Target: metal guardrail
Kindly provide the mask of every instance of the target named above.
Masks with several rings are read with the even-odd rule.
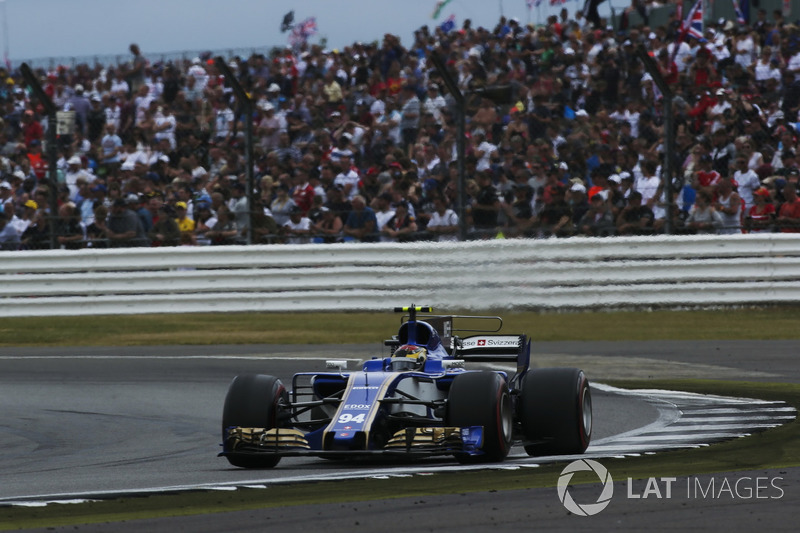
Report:
[[[141,248],[99,250],[7,252],[0,262],[0,317],[197,312],[381,310],[403,301],[423,301],[451,309],[560,309],[705,306],[788,303],[800,302],[800,235],[769,234],[759,235],[551,239],[547,240],[495,240],[445,243],[365,244]]]

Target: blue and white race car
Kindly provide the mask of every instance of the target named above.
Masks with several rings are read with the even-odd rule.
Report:
[[[222,455],[233,465],[246,468],[273,468],[283,456],[356,457],[364,455],[393,455],[411,456],[451,455],[461,462],[502,461],[517,443],[530,455],[583,453],[589,444],[592,430],[592,405],[588,379],[579,368],[530,369],[530,342],[526,335],[500,335],[501,317],[473,316],[435,316],[429,307],[397,307],[395,311],[405,313],[397,335],[384,343],[392,349],[391,355],[365,361],[359,370],[346,371],[346,361],[327,361],[328,372],[295,374],[289,391],[277,377],[255,374],[235,376],[227,393],[222,416]],[[465,368],[468,363],[510,363],[516,367],[512,375],[502,370],[473,370]],[[455,329],[456,321],[470,324],[491,322],[495,329]],[[463,338],[455,333],[478,333]],[[418,313],[427,313],[424,320],[418,319]]]

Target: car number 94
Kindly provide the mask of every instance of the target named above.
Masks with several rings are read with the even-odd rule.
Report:
[[[338,419],[338,424],[344,424],[353,422],[356,423],[364,423],[366,416],[366,414],[362,413],[355,416],[349,413],[345,413],[340,415]]]

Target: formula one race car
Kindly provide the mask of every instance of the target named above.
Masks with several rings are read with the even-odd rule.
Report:
[[[501,317],[428,316],[418,321],[416,313],[431,313],[430,307],[396,307],[395,311],[405,313],[397,335],[384,343],[392,349],[391,355],[365,361],[360,370],[345,372],[346,361],[326,361],[330,372],[295,374],[289,392],[278,378],[266,375],[242,375],[234,378],[227,393],[222,416],[222,453],[232,465],[248,468],[273,468],[283,456],[356,457],[364,455],[398,455],[410,457],[452,454],[460,462],[503,461],[513,444],[521,444],[529,455],[582,453],[589,444],[592,428],[592,406],[588,380],[581,370],[572,368],[529,369],[530,343],[526,335],[500,335]],[[517,367],[511,378],[502,370],[466,370],[465,363],[512,363]],[[453,328],[456,320],[497,326],[489,330]],[[466,332],[481,333],[461,338],[455,334]]]

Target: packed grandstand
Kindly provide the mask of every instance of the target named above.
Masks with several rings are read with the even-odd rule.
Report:
[[[248,242],[273,243],[397,242],[460,239],[461,214],[468,239],[635,235],[663,233],[747,233],[800,231],[797,113],[800,106],[800,28],[762,10],[748,26],[725,20],[706,25],[701,37],[687,36],[677,15],[665,26],[612,27],[603,21],[569,17],[566,10],[537,26],[502,17],[494,27],[421,27],[407,43],[395,34],[336,50],[306,43],[265,54],[227,58],[228,66],[256,104],[249,116],[209,53],[181,61],[150,61],[132,44],[128,61],[118,64],[61,66],[34,72],[59,112],[54,125],[18,70],[0,70],[0,99],[5,107],[0,130],[0,245],[4,250],[134,246],[218,245]],[[429,56],[437,53],[466,98],[465,206],[458,206],[457,104]],[[663,96],[636,53],[643,46],[672,92],[675,134],[671,185],[663,176],[665,158]],[[57,126],[57,184],[49,180],[46,130]],[[248,191],[246,121],[253,121],[252,191]]]

